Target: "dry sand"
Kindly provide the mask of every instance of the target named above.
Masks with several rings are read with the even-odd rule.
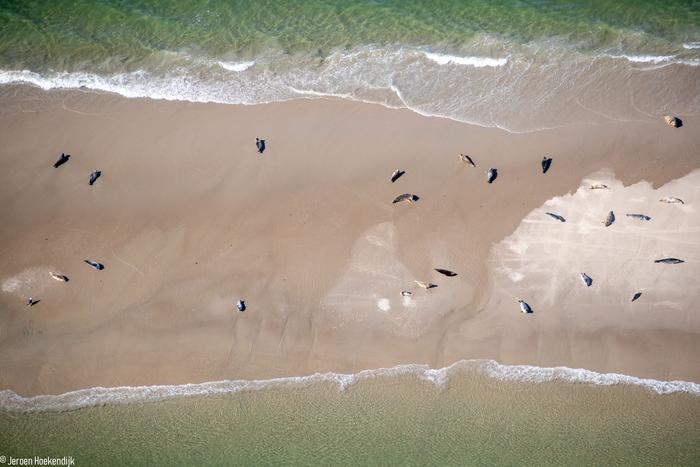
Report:
[[[307,374],[317,371],[347,372],[402,363],[425,363],[438,368],[460,359],[492,358],[501,362],[578,367],[656,378],[700,381],[700,322],[697,303],[700,277],[700,193],[697,117],[685,117],[683,129],[668,128],[661,118],[578,126],[518,135],[366,104],[323,100],[304,100],[247,107],[143,100],[80,92],[46,92],[19,86],[3,90],[0,123],[0,386],[23,394],[56,393],[83,387],[180,383]],[[405,191],[422,197],[416,205],[390,202]],[[672,255],[687,260],[681,265],[654,265],[654,258]],[[581,188],[595,178],[612,189],[600,193]],[[555,158],[549,173],[542,175],[539,163],[545,153]],[[659,204],[662,195],[685,198],[684,206]],[[516,299],[526,298],[536,313],[521,315]],[[649,223],[624,217],[624,213],[638,211],[654,218]],[[58,170],[51,166],[61,151],[73,156]],[[469,167],[457,158],[459,152],[472,154],[478,167]],[[267,139],[267,152],[258,156],[254,143],[257,136]],[[600,223],[609,210],[615,210],[617,222],[606,228]],[[592,287],[585,289],[577,275],[585,271],[595,279]],[[500,173],[493,185],[486,184],[486,171],[493,165]],[[97,272],[82,262],[87,258],[105,263],[105,270]],[[86,181],[96,168],[104,174],[92,187]],[[407,173],[393,185],[388,178],[399,167]],[[432,271],[439,267],[459,272],[453,279]],[[436,282],[438,287],[426,292],[414,280]],[[556,211],[568,219],[562,224],[542,214]],[[249,304],[244,314],[234,310],[240,296]],[[50,271],[68,275],[68,284],[51,279]],[[28,294],[41,301],[33,307],[24,306]],[[645,294],[633,305],[628,301],[637,289]]]

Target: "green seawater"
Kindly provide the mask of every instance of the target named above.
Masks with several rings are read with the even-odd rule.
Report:
[[[4,1],[0,3],[0,66],[22,67],[34,70],[57,68],[74,71],[92,66],[138,66],[148,62],[160,52],[186,50],[211,57],[253,57],[269,49],[277,49],[285,53],[312,52],[321,58],[337,48],[351,48],[368,44],[429,46],[447,50],[461,50],[485,35],[517,44],[554,40],[581,49],[603,49],[620,47],[630,53],[645,51],[669,52],[680,49],[682,43],[700,41],[700,1],[624,0],[613,1],[503,0],[395,0],[379,1],[313,0],[214,1],[202,0],[28,0]]]
[[[440,386],[406,375],[363,380],[341,392],[336,384],[325,382],[302,388],[271,388],[241,393],[206,396],[181,397],[161,402],[101,406],[57,413],[16,414],[0,412],[0,454],[15,457],[73,456],[77,465],[355,465],[651,465],[697,465],[700,461],[700,397],[686,393],[659,395],[643,387],[625,385],[605,386],[559,382],[540,383],[508,382],[473,375],[451,378],[447,386]]]

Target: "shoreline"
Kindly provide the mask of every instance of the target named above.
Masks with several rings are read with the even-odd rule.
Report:
[[[627,385],[643,388],[657,395],[686,394],[700,397],[700,384],[686,381],[661,381],[614,373],[598,373],[584,369],[561,367],[535,367],[527,365],[504,365],[492,360],[460,360],[446,367],[433,369],[421,364],[404,364],[389,368],[366,369],[353,374],[322,373],[257,380],[229,380],[171,385],[116,387],[107,388],[97,387],[81,389],[60,394],[21,396],[9,390],[0,390],[0,411],[8,413],[49,413],[70,411],[93,407],[139,403],[154,403],[182,397],[198,397],[256,391],[279,388],[303,389],[316,384],[334,383],[342,393],[362,381],[382,378],[386,379],[413,376],[442,389],[447,387],[452,378],[478,376],[498,381],[531,384],[564,383],[598,386]]]
[[[17,286],[0,294],[0,387],[24,394],[64,393],[85,386],[123,387],[223,380],[252,380],[325,372],[342,374],[417,362],[439,369],[464,359],[493,359],[512,365],[584,367],[599,373],[627,373],[658,380],[681,379],[698,381],[696,321],[666,313],[664,320],[642,312],[652,305],[640,302],[634,324],[602,312],[595,315],[595,330],[585,319],[572,317],[574,305],[558,316],[560,304],[536,305],[535,324],[524,324],[516,305],[503,301],[503,286],[491,266],[492,250],[519,229],[525,218],[551,200],[577,192],[583,179],[609,167],[622,183],[616,194],[648,179],[650,194],[700,167],[691,130],[698,118],[684,116],[685,127],[675,131],[660,121],[558,129],[522,134],[420,116],[408,109],[393,110],[371,104],[329,100],[300,100],[248,106],[188,103],[17,87],[3,93],[5,126],[0,133],[8,148],[0,150],[2,218],[9,220],[0,235],[4,248],[0,266],[0,282]],[[441,286],[429,295],[416,289],[410,304],[394,297],[415,280],[439,280]],[[417,192],[423,199],[415,206],[391,206],[392,198],[402,191]],[[95,276],[78,262],[86,255],[104,260],[108,268]],[[49,163],[63,150],[75,156],[64,168],[54,170]],[[543,178],[537,165],[543,154],[554,156],[554,169]],[[431,276],[437,266],[459,271],[455,281]],[[70,275],[71,281],[62,288],[47,276],[50,269]],[[476,170],[459,164],[458,152],[472,153],[478,161]],[[27,311],[20,296],[37,291],[41,303]],[[251,307],[244,315],[230,311],[237,297],[245,297]],[[675,271],[689,288],[695,262]],[[262,157],[255,154],[254,137],[266,137],[269,148]],[[487,186],[484,171],[491,165],[499,167],[499,180]],[[83,178],[97,167],[105,173],[91,189]],[[394,186],[386,179],[396,167],[408,171]],[[623,242],[635,241],[635,231],[620,227]],[[635,343],[640,337],[651,343],[643,350]],[[685,215],[694,218],[690,202]],[[606,352],[590,354],[597,345]]]

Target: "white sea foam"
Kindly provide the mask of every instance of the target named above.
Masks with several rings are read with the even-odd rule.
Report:
[[[700,49],[700,42],[691,42],[687,43],[684,43],[682,44],[683,48],[691,50],[698,49]]]
[[[237,62],[230,62],[218,61],[217,64],[223,68],[229,71],[240,72],[244,71],[250,68],[255,65],[255,61]]]
[[[505,65],[509,59],[505,58],[496,58],[486,57],[468,56],[464,57],[449,55],[426,52],[423,52],[426,57],[431,60],[440,65],[456,65],[471,66],[479,68],[484,67],[497,67]]]
[[[613,373],[597,373],[589,370],[560,367],[545,368],[526,365],[504,365],[491,360],[462,360],[450,366],[434,370],[425,365],[413,364],[362,371],[354,374],[318,373],[307,376],[252,380],[219,381],[196,384],[120,387],[109,388],[99,387],[74,391],[58,395],[46,395],[23,397],[10,390],[0,391],[0,410],[11,412],[58,412],[97,406],[160,401],[179,397],[237,393],[275,388],[303,388],[322,383],[335,383],[342,392],[361,381],[404,376],[412,376],[444,388],[453,376],[483,375],[498,380],[534,384],[561,382],[606,386],[619,385],[631,385],[645,388],[659,395],[685,393],[700,396],[700,384],[682,381],[660,381]]]
[[[610,58],[617,59],[624,59],[633,63],[640,63],[656,65],[666,65],[677,64],[691,66],[700,66],[700,59],[681,59],[674,55],[664,55],[660,56],[652,55],[630,55],[622,54],[620,55],[606,55]]]

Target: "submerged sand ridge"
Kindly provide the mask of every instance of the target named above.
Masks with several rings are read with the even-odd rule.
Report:
[[[2,115],[0,158],[0,249],[0,386],[23,394],[56,393],[83,387],[186,383],[229,379],[256,379],[331,371],[346,373],[404,363],[423,363],[439,368],[465,358],[491,358],[507,363],[579,367],[665,379],[698,380],[697,322],[692,317],[692,290],[698,252],[693,240],[695,193],[685,183],[667,191],[665,183],[684,176],[698,164],[692,117],[685,117],[683,129],[670,129],[662,121],[574,127],[521,136],[364,104],[330,101],[300,101],[249,107],[150,101],[65,92],[65,107],[55,107],[57,92],[43,109]],[[625,321],[631,290],[608,301],[624,311],[595,314],[595,322],[576,315],[584,291],[603,302],[615,273],[590,269],[595,285],[583,291],[575,276],[560,274],[552,296],[539,283],[544,265],[529,260],[537,242],[512,258],[506,243],[544,235],[544,231],[527,232],[532,213],[560,208],[542,204],[571,192],[572,205],[588,214],[578,186],[602,167],[610,167],[626,185],[645,179],[653,183],[632,197],[680,196],[690,200],[685,206],[650,204],[648,226],[620,215],[606,234],[629,246],[646,227],[655,245],[686,249],[659,253],[688,259],[682,265],[652,265],[665,270],[642,285],[643,269],[637,270],[642,298],[632,306],[649,318]],[[596,230],[611,208],[596,204],[578,227],[575,215],[565,211],[566,225],[542,215],[552,228],[575,229],[556,253],[562,272],[579,258],[584,229]],[[627,191],[606,174],[611,193],[596,193],[623,204]],[[390,202],[402,192],[416,193],[421,199],[413,205]],[[524,298],[536,308],[533,316],[520,314],[516,298]],[[554,156],[552,168],[543,176],[539,164],[543,154]],[[56,170],[51,166],[60,152],[72,154],[71,160]],[[487,185],[486,169],[498,166],[499,179]],[[455,156],[467,151],[478,166],[467,166]],[[254,137],[266,138],[266,153],[258,156]],[[106,265],[98,272],[82,262],[89,257]],[[436,282],[436,289],[422,290],[413,280]],[[397,167],[407,172],[395,184],[388,179]],[[88,185],[89,174],[98,169],[103,173],[93,187]],[[68,284],[51,279],[50,271],[68,275]],[[28,294],[42,301],[30,309],[23,304]],[[21,92],[5,108],[23,108]],[[434,268],[453,269],[459,276],[443,277]],[[678,222],[666,238],[661,222]],[[249,306],[243,314],[234,309],[239,297]],[[665,210],[684,213],[682,217],[663,218]],[[639,361],[654,352],[659,356],[646,365]]]

